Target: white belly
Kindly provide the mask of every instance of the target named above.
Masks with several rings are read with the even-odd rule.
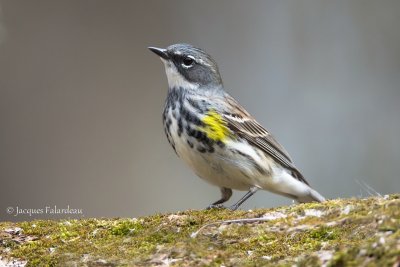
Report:
[[[254,186],[261,186],[260,181],[268,179],[266,173],[260,173],[246,157],[234,151],[236,150],[229,141],[226,143],[224,148],[220,148],[218,145],[214,145],[214,152],[198,152],[195,141],[193,141],[193,147],[189,146],[185,139],[181,137],[173,136],[175,144],[175,149],[179,157],[189,165],[190,167],[199,177],[208,182],[219,187],[225,187],[238,190],[248,190]]]
[[[198,150],[199,142],[192,137],[182,134],[178,137],[178,127],[176,119],[172,120],[170,131],[175,150],[178,155],[199,177],[208,182],[219,187],[224,187],[243,191],[248,190],[253,187],[257,187],[287,196],[295,196],[307,194],[310,189],[307,185],[301,182],[292,176],[290,172],[278,164],[271,158],[257,149],[250,146],[245,141],[241,142],[229,140],[227,139],[223,148],[214,143],[214,152]]]
[[[176,144],[176,150],[181,159],[187,163],[190,167],[199,177],[212,184],[221,187],[225,187],[240,190],[248,190],[251,186],[251,182],[233,162],[229,162],[229,160],[222,158],[219,149],[212,153],[201,153],[197,151],[195,147],[191,148],[184,144],[180,145]]]

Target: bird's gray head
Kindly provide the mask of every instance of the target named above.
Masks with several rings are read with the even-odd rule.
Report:
[[[222,82],[216,62],[206,53],[200,49],[188,44],[175,44],[165,48],[167,49],[153,47],[149,47],[150,50],[159,56],[164,63],[168,81],[170,88],[177,87],[183,87],[189,89],[196,89],[200,87],[205,88],[218,88],[222,87]]]

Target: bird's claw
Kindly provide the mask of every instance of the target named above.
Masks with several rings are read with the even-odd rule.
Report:
[[[233,205],[227,208],[232,211],[233,211],[237,210],[239,206],[237,205]]]

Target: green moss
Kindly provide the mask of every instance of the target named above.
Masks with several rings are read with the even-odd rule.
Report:
[[[93,219],[48,221],[44,220],[18,223],[0,222],[0,256],[10,259],[27,260],[28,266],[93,265],[143,266],[164,264],[169,261],[173,265],[186,266],[209,265],[209,266],[234,265],[247,266],[262,265],[290,266],[294,264],[301,266],[321,266],[321,255],[329,256],[325,263],[331,266],[356,266],[363,265],[382,266],[392,266],[397,261],[400,250],[400,195],[393,195],[386,198],[350,199],[341,199],[320,203],[313,203],[251,211],[208,210],[179,212],[175,214],[158,214],[137,219]],[[266,220],[250,223],[242,223],[214,224],[201,230],[196,238],[190,238],[191,234],[207,223],[243,218],[258,218],[271,213],[283,215],[274,220]],[[11,233],[4,230],[17,227],[23,228],[21,233]]]
[[[119,236],[133,235],[136,234],[143,228],[141,224],[136,220],[124,220],[120,221],[116,221],[114,227],[113,225],[111,229],[111,234]]]
[[[308,237],[315,240],[320,241],[318,242],[325,241],[334,240],[340,237],[340,231],[338,230],[340,229],[323,226],[315,230],[313,230],[308,233]]]

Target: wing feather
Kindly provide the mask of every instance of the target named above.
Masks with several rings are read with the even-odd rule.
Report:
[[[258,123],[240,104],[231,97],[227,97],[226,99],[229,103],[230,110],[223,115],[224,120],[226,121],[229,129],[234,132],[240,137],[246,140],[251,144],[257,147],[269,155],[279,163],[291,171],[294,177],[308,185],[310,185],[293,163],[288,153],[263,126]]]

